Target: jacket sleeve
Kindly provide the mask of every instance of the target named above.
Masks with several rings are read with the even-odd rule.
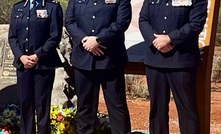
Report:
[[[149,2],[148,0],[145,0],[142,7],[140,12],[139,23],[139,28],[144,39],[144,40],[149,47],[151,46],[153,41],[155,39],[154,32],[155,34],[154,30],[155,31],[152,26],[149,22],[148,10]]]
[[[203,30],[204,26],[207,16],[207,0],[193,0],[193,7],[190,12],[189,18],[189,22],[184,25],[184,26],[179,29],[175,30],[170,33],[169,32],[169,36],[173,45],[175,46],[181,44],[183,44],[187,40],[193,38],[198,38],[199,35],[202,30]]]
[[[56,4],[55,8],[52,11],[52,13],[50,17],[51,17],[51,22],[49,30],[50,30],[50,37],[43,46],[38,48],[35,52],[37,55],[39,59],[47,55],[48,53],[49,55],[51,51],[55,51],[59,44],[61,40],[63,25],[63,14],[62,9],[60,5],[61,4]]]
[[[75,9],[74,9],[76,1],[75,3],[75,0],[69,0],[68,6],[66,11],[65,18],[65,25],[66,29],[74,41],[77,45],[81,44],[81,41],[86,35],[87,37],[86,33],[83,32],[77,25],[75,14]]]
[[[20,67],[22,64],[20,60],[20,58],[23,54],[22,49],[21,49],[19,44],[18,37],[16,30],[15,15],[15,6],[13,6],[12,9],[10,18],[9,31],[8,38],[9,44],[11,48],[14,55],[14,60]]]
[[[129,26],[129,25],[131,21],[132,15],[132,11],[131,7],[130,0],[120,0],[120,2],[118,6],[117,17],[115,22],[112,22],[108,28],[102,31],[97,35],[102,43],[103,44],[105,45],[108,44],[111,39],[119,34],[120,34],[126,31]]]

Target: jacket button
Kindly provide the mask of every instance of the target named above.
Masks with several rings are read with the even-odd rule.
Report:
[[[28,52],[28,49],[25,49],[26,52]]]
[[[97,3],[94,3],[94,5],[97,5]]]
[[[27,41],[28,41],[28,38],[24,39]]]
[[[96,30],[92,30],[93,34],[95,31]]]

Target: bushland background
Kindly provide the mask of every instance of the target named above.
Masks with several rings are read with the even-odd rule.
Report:
[[[148,124],[149,102],[148,97],[147,84],[145,76],[141,75],[134,75],[126,74],[126,80],[128,104],[129,109],[131,118],[132,129],[135,130],[148,130]],[[220,134],[221,132],[221,76],[221,11],[219,13],[219,19],[217,29],[215,47],[214,53],[212,73],[211,80],[212,81],[211,86],[211,134]],[[10,18],[11,7],[12,5],[21,0],[0,0],[0,25],[3,24],[9,24]],[[170,128],[172,133],[179,133],[177,116],[176,107],[173,100],[172,96],[171,95],[170,112]],[[102,112],[107,113],[107,111],[103,96],[101,91],[99,109]],[[68,0],[56,0],[60,2],[63,8],[64,13],[65,13],[68,2]],[[221,6],[220,5],[220,10],[221,10]]]

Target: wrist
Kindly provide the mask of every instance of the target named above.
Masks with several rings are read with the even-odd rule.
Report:
[[[96,35],[96,40],[99,45],[101,42],[100,38],[97,36]]]

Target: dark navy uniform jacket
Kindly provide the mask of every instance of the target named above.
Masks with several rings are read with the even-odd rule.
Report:
[[[72,38],[73,42],[73,51],[72,55],[71,62],[75,67],[86,70],[97,69],[105,69],[114,68],[118,66],[121,66],[126,64],[128,60],[124,43],[124,33],[128,27],[130,23],[131,19],[131,7],[130,0],[70,0],[66,13],[66,18],[65,22],[66,28]],[[105,46],[107,48],[103,50],[106,53],[102,56],[95,56],[84,49],[82,45],[81,40],[86,36],[98,36],[100,40],[101,45]],[[104,1],[106,1],[113,1],[110,3]]]
[[[180,68],[193,67],[199,64],[200,60],[200,54],[198,46],[198,37],[200,33],[204,27],[204,24],[206,20],[207,14],[207,0],[192,0],[192,5],[188,6],[172,6],[172,0],[145,0],[142,8],[140,13],[139,24],[142,35],[148,47],[147,48],[145,60],[145,64],[155,67],[166,68]],[[175,46],[172,51],[166,53],[162,53],[157,50],[152,44],[152,42],[155,38],[153,33],[160,34],[167,34],[170,38],[173,46]]]
[[[63,16],[62,9],[59,3],[51,1],[46,1],[44,6],[40,3],[35,7],[31,10],[29,10],[29,4],[25,6],[25,1],[21,1],[13,5],[10,22],[9,35],[9,43],[15,57],[13,65],[19,69],[23,69],[23,65],[19,59],[22,55],[26,55],[37,54],[39,60],[35,68],[36,69],[49,69],[54,68],[60,64],[61,62],[56,50],[57,47],[61,39],[62,31]],[[37,17],[37,12],[47,11],[47,15],[42,17],[40,16]]]

